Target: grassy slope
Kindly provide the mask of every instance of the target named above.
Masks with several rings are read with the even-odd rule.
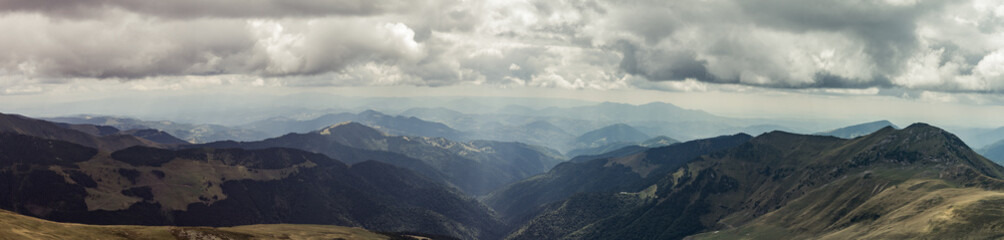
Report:
[[[865,137],[847,140],[830,137],[807,136],[777,132],[763,135],[728,151],[703,157],[664,177],[658,184],[658,200],[622,214],[617,214],[585,226],[571,234],[559,237],[582,239],[630,238],[635,239],[676,239],[702,232],[712,232],[698,237],[773,239],[829,238],[838,239],[901,238],[935,236],[951,236],[968,232],[988,237],[1000,231],[996,202],[1004,202],[997,189],[1003,189],[1002,168],[975,154],[951,134],[925,124],[917,124],[902,130],[887,128]],[[927,233],[920,225],[931,218],[943,222],[930,223]],[[923,201],[926,194],[940,194],[940,200]],[[946,213],[940,219],[916,214]]]
[[[903,181],[894,175],[911,175],[911,173],[898,170],[891,170],[884,173],[864,173],[835,182],[739,228],[712,232],[693,236],[694,239],[772,239],[787,238],[810,239],[951,239],[963,236],[974,239],[1004,238],[1004,192],[987,190],[979,188],[964,188],[942,179],[924,178],[914,178]]]
[[[1004,238],[1004,192],[1001,191],[1000,168],[969,150],[960,148],[954,136],[941,141],[908,141],[903,144],[895,144],[901,139],[938,139],[929,137],[940,133],[911,127],[915,132],[904,135],[879,132],[869,137],[852,140],[830,151],[834,153],[862,152],[864,157],[874,149],[884,149],[881,158],[898,159],[882,161],[867,168],[851,169],[841,177],[810,191],[775,210],[747,222],[752,215],[734,215],[719,221],[730,225],[721,230],[695,235],[692,239],[779,239],[784,238],[807,239],[955,239],[961,237],[976,239]],[[859,148],[860,143],[877,147],[867,150]]]
[[[25,216],[6,211],[0,209],[0,239],[149,239],[362,239],[391,239],[387,236],[358,228],[334,226],[277,224],[265,225],[255,225],[221,228],[195,227],[160,227],[113,225],[101,226],[53,222]]]

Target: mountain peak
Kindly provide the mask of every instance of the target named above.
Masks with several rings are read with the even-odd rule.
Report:
[[[379,117],[386,116],[390,116],[385,114],[371,109],[368,109],[364,111],[359,113],[358,115],[362,116]]]
[[[901,130],[894,130],[899,135],[904,135],[905,142],[910,143],[915,145],[922,142],[930,142],[935,141],[947,145],[955,147],[968,147],[963,141],[953,134],[940,128],[924,123],[915,123]]]
[[[594,147],[616,142],[639,142],[644,141],[650,138],[648,135],[626,124],[621,123],[617,123],[595,130],[586,133],[576,138],[575,142],[580,145]]]
[[[655,107],[664,108],[681,109],[683,109],[678,106],[670,103],[655,101],[657,102],[652,102],[641,105],[638,106],[640,107]]]
[[[615,102],[606,101],[597,105],[597,106],[616,107],[629,106],[630,104],[621,103]]]
[[[990,177],[1004,177],[1004,169],[992,163],[974,152],[961,140],[953,134],[934,126],[924,123],[915,123],[906,128],[898,130],[889,125],[869,134],[852,139],[843,139],[830,136],[804,135],[776,131],[759,136],[750,142],[764,146],[771,146],[780,154],[785,155],[800,151],[805,153],[806,149],[827,149],[842,146],[856,146],[847,149],[859,149],[855,153],[837,158],[829,157],[833,159],[852,159],[854,165],[858,166],[875,163],[893,163],[901,165],[967,166]]]
[[[321,135],[347,135],[370,138],[371,137],[376,137],[385,136],[385,134],[373,128],[357,122],[352,121],[348,121],[335,124],[320,130],[317,132]]]
[[[906,128],[903,130],[912,129],[916,130],[935,131],[943,131],[941,132],[945,131],[937,127],[922,122],[918,122],[910,125]]]

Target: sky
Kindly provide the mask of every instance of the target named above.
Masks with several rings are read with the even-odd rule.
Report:
[[[763,0],[594,1],[590,0],[477,1],[471,0],[222,0],[212,1],[190,0],[161,1],[133,0],[0,0],[0,111],[109,97],[191,96],[195,94],[281,95],[314,92],[363,96],[531,96],[634,103],[662,101],[726,116],[886,119],[908,122],[923,121],[956,125],[1004,126],[1004,5],[1001,0],[821,0],[817,1]]]

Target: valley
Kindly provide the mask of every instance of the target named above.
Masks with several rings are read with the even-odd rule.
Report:
[[[0,240],[40,239],[317,240],[571,240],[1004,239],[1004,0],[821,0],[813,1],[765,0],[627,1],[605,0],[0,0]]]
[[[1004,197],[1004,168],[974,151],[952,133],[920,122],[901,129],[886,120],[800,134],[776,130],[756,135],[742,133],[682,141],[667,136],[654,136],[629,124],[598,125],[593,131],[563,129],[541,117],[519,129],[541,129],[540,135],[561,132],[564,152],[545,146],[522,143],[543,139],[533,130],[514,141],[478,140],[476,132],[456,130],[448,125],[415,117],[393,116],[370,110],[359,113],[326,114],[312,120],[273,119],[231,128],[227,131],[259,131],[279,137],[195,143],[172,136],[167,128],[121,130],[117,127],[77,121],[62,123],[9,114],[0,115],[0,192],[11,197],[0,200],[6,221],[0,224],[9,234],[44,239],[90,237],[113,238],[190,239],[208,237],[227,239],[408,239],[412,236],[436,239],[763,239],[794,237],[816,239],[876,238],[944,238],[964,233],[991,238],[1000,232],[983,226],[1004,218],[1004,214],[994,210]],[[173,131],[190,132],[200,124],[179,124]]]

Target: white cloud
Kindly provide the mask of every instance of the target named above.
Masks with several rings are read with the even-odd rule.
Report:
[[[235,76],[262,81],[255,85],[318,86],[414,85],[419,86],[472,85],[591,89],[647,88],[674,91],[705,91],[751,87],[810,89],[888,89],[940,92],[1001,92],[1004,88],[1001,70],[1004,45],[1004,8],[997,0],[941,1],[890,0],[856,1],[823,0],[812,4],[792,0],[624,1],[560,0],[556,1],[446,0],[412,1],[253,1],[238,6],[185,0],[157,3],[108,0],[94,6],[81,3],[57,5],[51,0],[33,1],[8,0],[9,6],[0,17],[0,52],[0,76],[31,86],[36,82],[77,83],[76,78],[115,79],[128,82]],[[838,94],[841,90],[822,90]]]

